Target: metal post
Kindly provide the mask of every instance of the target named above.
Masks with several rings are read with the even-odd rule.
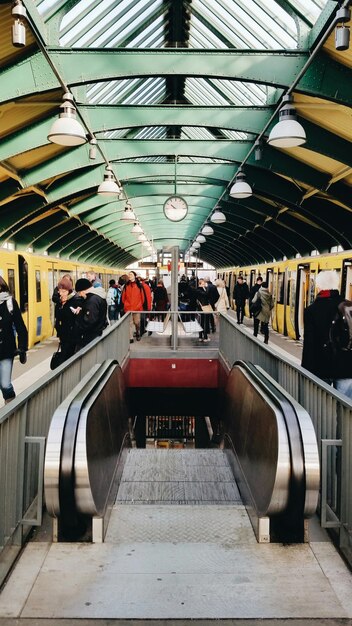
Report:
[[[179,249],[177,245],[172,248],[171,273],[171,312],[178,312],[178,271]],[[173,313],[171,322],[172,326],[171,343],[171,350],[177,350],[178,342],[178,317],[177,313]]]

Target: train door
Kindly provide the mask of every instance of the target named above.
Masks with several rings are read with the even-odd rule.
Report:
[[[272,292],[273,302],[274,306],[272,312],[272,328],[277,331],[279,330],[278,325],[278,318],[277,314],[278,312],[277,308],[278,296],[278,276],[277,272],[272,272],[271,277],[272,275],[272,289],[271,294]]]
[[[310,264],[300,264],[297,268],[297,283],[295,303],[295,325],[296,339],[303,339],[304,329],[303,319],[304,315],[304,310],[310,303],[311,292],[310,271]],[[313,290],[313,300],[314,298],[314,288]]]
[[[344,259],[343,262],[342,267],[341,290],[341,295],[348,300],[352,300],[352,259]]]
[[[52,263],[48,265],[48,283],[49,299],[50,321],[52,328],[54,328],[55,321],[54,316],[55,318],[55,306],[52,300],[52,295],[53,297],[54,290],[57,285],[59,281],[58,269]]]
[[[266,280],[268,287],[269,290],[274,296],[273,291],[273,268],[268,268],[266,272]]]
[[[18,302],[23,318],[29,332],[29,313],[28,300],[29,302],[28,293],[28,263],[22,255],[18,255],[18,266],[19,288],[19,302]]]

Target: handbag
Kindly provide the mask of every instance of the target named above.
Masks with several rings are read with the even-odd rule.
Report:
[[[209,304],[202,305],[198,300],[198,303],[201,308],[202,312],[207,313],[212,313],[214,312],[212,306]]]
[[[61,351],[61,344],[59,344],[59,345],[56,352],[52,355],[50,363],[50,369],[53,370],[63,363],[65,359],[63,354]]]
[[[261,312],[262,307],[262,303],[260,297],[258,297],[255,302],[252,302],[249,308],[251,314],[255,317]]]

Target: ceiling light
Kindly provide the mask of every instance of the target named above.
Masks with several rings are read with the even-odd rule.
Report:
[[[257,139],[255,142],[254,147],[254,155],[255,161],[259,161],[262,159],[263,155],[263,143],[261,139]]]
[[[246,177],[242,170],[241,166],[237,173],[235,181],[229,193],[230,196],[236,199],[237,198],[242,199],[240,198],[245,198],[249,197],[253,194],[252,189],[246,181]]]
[[[146,242],[147,240],[146,234],[142,233],[137,237],[138,241],[142,242]]]
[[[23,4],[21,0],[15,0],[11,11],[12,15],[15,19],[12,28],[12,42],[13,46],[18,47],[24,47],[26,44],[26,29],[24,24],[22,20],[27,18],[27,14],[26,9]]]
[[[96,149],[97,143],[97,139],[96,141],[95,137],[92,137],[89,142],[90,145],[89,150],[89,158],[90,160],[94,160],[96,159],[97,147]]]
[[[201,232],[201,234],[208,236],[212,235],[214,234],[214,230],[209,224],[205,224]]]
[[[284,96],[282,101],[284,104],[279,113],[279,121],[271,130],[267,143],[272,146],[285,148],[286,147],[294,147],[302,145],[306,142],[306,135],[303,126],[297,121],[295,107],[294,108],[292,97],[289,95]]]
[[[211,216],[210,220],[215,224],[220,224],[225,222],[226,221],[226,217],[223,212],[218,209],[220,208],[216,208]]]
[[[141,226],[138,222],[135,222],[134,226],[132,227],[131,232],[133,234],[138,234],[143,233],[143,230]]]
[[[136,222],[135,226],[137,225],[136,218],[136,216],[131,205],[128,201],[125,206],[124,211],[120,219],[126,221],[132,221]],[[142,232],[142,228],[140,231],[133,231],[136,232]]]
[[[196,241],[200,243],[201,244],[206,242],[206,238],[201,234],[196,237]]]
[[[345,26],[345,23],[349,21],[351,17],[351,11],[346,7],[341,7],[336,13],[336,20],[338,23],[335,30],[335,46],[336,50],[343,51],[349,49],[350,39],[350,30],[348,26]]]
[[[192,247],[196,250],[198,250],[199,249],[201,244],[199,242],[195,241],[194,243],[193,241]]]
[[[87,142],[86,134],[81,124],[76,118],[76,110],[73,101],[73,97],[70,92],[66,92],[63,96],[63,103],[59,106],[62,110],[57,120],[52,125],[48,135],[48,140],[59,145],[70,146],[80,145]]]
[[[104,195],[113,195],[121,193],[121,189],[117,183],[114,176],[111,166],[107,165],[105,169],[104,179],[102,183],[98,187],[97,193]]]

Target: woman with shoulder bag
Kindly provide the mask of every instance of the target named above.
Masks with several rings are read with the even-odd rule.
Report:
[[[28,347],[28,333],[21,314],[17,301],[13,298],[9,292],[9,287],[2,277],[0,277],[0,386],[5,403],[6,404],[16,397],[15,391],[11,382],[13,362],[15,354],[19,354],[20,361],[23,365],[27,359],[26,354]],[[18,346],[16,348],[16,334]]]
[[[210,331],[210,322],[209,318],[213,310],[209,300],[206,283],[204,279],[199,279],[198,288],[196,289],[196,293],[197,309],[201,312],[201,316],[200,324],[204,330],[199,333],[199,341],[207,342],[211,341],[208,335]]]
[[[58,288],[59,300],[56,304],[55,309],[55,329],[60,343],[57,351],[51,359],[50,368],[54,369],[60,365],[75,353],[77,332],[76,331],[76,316],[81,309],[82,301],[73,289],[73,285],[67,278],[63,277],[58,284]]]
[[[269,335],[269,322],[274,304],[272,295],[269,291],[267,282],[263,282],[260,288],[256,293],[251,304],[254,321],[254,336],[258,336],[259,325],[261,322],[261,331],[264,335],[264,343],[268,345]],[[256,306],[260,309],[256,311]]]
[[[219,294],[219,298],[215,304],[215,308],[218,313],[222,312],[226,312],[229,308],[229,302],[224,281],[220,279],[219,279],[215,281],[215,283],[216,287]]]

